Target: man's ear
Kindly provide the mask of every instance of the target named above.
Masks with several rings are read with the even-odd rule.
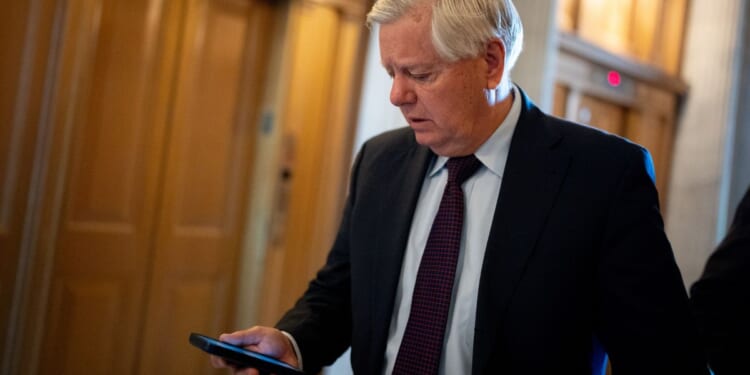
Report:
[[[495,37],[491,39],[487,44],[484,58],[487,65],[487,89],[494,89],[498,87],[504,75],[504,67],[506,50],[504,44],[500,39]]]

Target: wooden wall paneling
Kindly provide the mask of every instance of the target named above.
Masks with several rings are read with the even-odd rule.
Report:
[[[683,51],[685,27],[688,9],[688,0],[663,0],[663,18],[661,21],[661,31],[657,42],[659,46],[654,58],[656,65],[662,68],[669,74],[677,76],[681,73],[681,66]]]
[[[279,156],[281,152],[278,119],[279,114],[274,111],[279,95],[278,89],[284,86],[283,82],[287,77],[280,74],[287,63],[284,53],[287,49],[283,47],[286,10],[289,5],[285,2],[276,2],[260,1],[254,2],[249,34],[248,51],[255,53],[256,58],[250,59],[248,69],[251,85],[258,90],[252,90],[251,95],[259,94],[258,114],[252,119],[257,126],[259,134],[256,139],[252,169],[251,183],[247,191],[248,197],[244,222],[242,243],[240,247],[240,256],[237,263],[236,278],[234,320],[227,329],[234,330],[247,327],[251,324],[259,324],[258,317],[260,307],[267,303],[261,299],[264,276],[274,272],[266,268],[267,260],[273,253],[269,249],[269,243],[273,242],[274,219],[284,220],[272,215],[280,185],[281,176],[278,167]],[[283,231],[274,231],[281,236]]]
[[[289,81],[281,111],[285,113],[282,126],[292,145],[291,176],[284,239],[273,247],[276,254],[268,258],[268,266],[280,271],[266,276],[263,301],[270,301],[259,314],[261,322],[275,322],[289,308],[305,289],[308,282],[324,261],[336,231],[344,198],[351,153],[351,134],[357,101],[362,62],[364,23],[364,13],[351,12],[352,8],[340,7],[333,3],[314,1],[293,1],[290,12],[287,44],[292,56],[288,70]]]
[[[647,149],[650,153],[653,160],[656,179],[656,185],[659,192],[659,199],[660,203],[664,203],[665,186],[666,182],[664,177],[666,166],[664,162],[665,156],[663,148],[666,125],[660,117],[638,111],[632,111],[628,113],[626,137],[634,142],[639,144]]]
[[[608,70],[598,65],[582,59],[565,52],[561,52],[558,57],[557,87],[565,87],[569,90],[565,93],[565,107],[557,110],[565,114],[565,118],[574,121],[582,122],[616,134],[622,134],[625,130],[625,109],[635,104],[635,90],[624,86],[615,88],[609,86],[605,83]]]
[[[145,318],[146,322],[139,374],[167,373],[194,374],[218,373],[209,364],[206,355],[185,344],[190,331],[212,334],[228,330],[233,318],[236,274],[249,182],[252,170],[258,108],[262,86],[258,84],[263,60],[267,54],[259,38],[265,30],[257,29],[268,16],[268,8],[261,2],[238,0],[190,0],[188,4],[181,47],[178,77],[174,99],[168,157],[165,172],[163,200],[159,221],[153,270],[150,277],[150,292]]]
[[[286,118],[293,112],[287,110],[291,93],[298,86],[291,84],[299,78],[293,73],[298,61],[298,51],[294,48],[301,27],[299,2],[293,1],[287,4],[275,25],[277,33],[276,46],[272,53],[278,65],[274,75],[276,84],[267,88],[275,94],[268,98],[267,110],[273,121],[272,138],[263,147],[277,151],[270,153],[266,167],[270,170],[265,177],[271,176],[267,186],[275,190],[266,195],[272,202],[267,211],[256,211],[254,217],[259,220],[267,220],[267,225],[256,230],[256,237],[266,236],[266,241],[253,244],[259,247],[252,250],[263,255],[255,258],[262,260],[263,277],[256,279],[259,285],[255,287],[257,301],[263,301],[255,306],[255,320],[238,320],[238,328],[246,328],[248,324],[274,325],[280,317],[282,303],[282,289],[289,275],[285,274],[286,244],[287,233],[295,232],[296,228],[289,226],[290,203],[292,184],[296,177],[294,172],[297,150],[297,138]],[[253,211],[261,206],[255,205]]]
[[[556,91],[555,106],[563,104],[564,108],[554,110],[564,115],[560,116],[571,121],[577,121],[578,110],[585,82],[581,77],[585,77],[590,73],[587,65],[578,63],[568,54],[560,52],[558,56],[558,61],[556,81],[556,87],[563,87],[566,89],[564,101],[560,103],[557,97],[560,91]]]
[[[293,159],[291,163],[291,182],[286,221],[286,234],[281,245],[284,251],[283,266],[283,279],[279,280],[278,303],[268,311],[271,315],[267,320],[276,320],[289,308],[304,290],[307,281],[312,277],[310,273],[309,254],[315,245],[311,241],[317,230],[321,230],[313,220],[312,214],[321,209],[329,210],[318,205],[317,197],[321,195],[322,183],[321,166],[324,160],[321,146],[332,133],[327,130],[334,63],[337,49],[339,16],[335,8],[317,4],[297,2],[292,5],[289,24],[297,23],[290,45],[295,54],[291,69],[285,108],[284,132],[293,139]]]
[[[558,56],[558,63],[556,80],[558,84],[566,86],[570,89],[568,101],[575,100],[577,95],[584,94],[599,98],[625,107],[634,106],[635,98],[637,82],[624,71],[620,71],[621,83],[619,87],[612,87],[607,82],[607,75],[610,70],[617,70],[605,66],[574,55],[565,51],[561,51]],[[575,119],[574,112],[568,111],[568,118]]]
[[[41,222],[35,257],[34,276],[29,288],[39,298],[26,309],[31,317],[25,325],[26,335],[32,336],[26,343],[19,373],[133,373],[140,328],[138,321],[142,306],[156,187],[155,177],[161,157],[162,122],[152,118],[154,106],[158,106],[155,70],[158,65],[159,23],[162,1],[100,0],[67,1],[62,8],[59,52],[51,110],[52,132]]]
[[[659,191],[661,205],[664,209],[666,200],[672,155],[672,149],[674,134],[674,113],[676,105],[674,97],[668,93],[644,85],[639,88],[639,106],[629,112],[627,120],[627,128],[624,135],[628,138],[648,149],[653,159],[656,175],[656,184]]]
[[[361,87],[361,80],[366,42],[362,18],[352,15],[341,14],[338,27],[337,52],[333,68],[331,97],[327,124],[320,131],[329,136],[323,138],[324,143],[320,151],[323,157],[321,168],[321,188],[317,203],[323,208],[317,211],[317,217],[312,220],[322,229],[314,232],[308,265],[308,275],[314,275],[327,256],[338,228],[348,189],[348,179],[350,168],[354,134]]]
[[[231,291],[224,291],[232,271],[207,281],[199,271],[194,279],[185,280],[185,266],[154,264],[157,209],[172,193],[160,188],[164,183],[165,144],[175,88],[183,92],[180,111],[208,103],[212,109],[190,113],[197,116],[181,125],[199,133],[171,142],[209,156],[207,164],[198,156],[188,159],[192,180],[179,182],[193,185],[177,191],[184,200],[168,208],[177,211],[177,225],[176,247],[201,247],[201,242],[185,245],[195,233],[221,236],[208,251],[226,246],[236,253],[238,228],[249,171],[249,147],[254,129],[249,126],[258,85],[251,79],[263,76],[257,64],[264,51],[254,46],[266,44],[266,13],[254,12],[252,20],[216,16],[205,59],[184,56],[182,73],[203,63],[202,73],[210,72],[191,88],[202,95],[187,95],[185,87],[175,87],[178,45],[182,42],[186,3],[160,0],[34,0],[28,9],[35,9],[33,36],[23,42],[38,54],[23,63],[34,73],[24,94],[35,100],[25,106],[16,102],[14,122],[23,112],[23,119],[44,126],[49,118],[49,134],[41,134],[35,164],[39,177],[28,191],[39,191],[39,208],[31,210],[39,222],[24,240],[29,267],[21,283],[21,300],[13,306],[19,325],[13,342],[23,349],[4,351],[2,374],[69,373],[133,373],[145,363],[138,356],[140,346],[154,348],[143,331],[147,310],[145,306],[146,289],[165,286],[156,275],[167,267],[166,278],[179,273],[165,289],[180,309],[177,332],[216,312],[201,312],[199,307],[208,307],[219,298],[226,304],[216,308],[228,313]],[[217,136],[197,124],[221,121],[217,135],[235,141],[218,157],[227,169],[213,162]],[[2,84],[21,86],[4,78],[20,76],[19,82],[29,78],[9,65],[18,61],[8,57]],[[224,0],[214,9],[246,10],[256,2]],[[201,189],[207,185],[202,178],[220,177],[206,196]],[[239,85],[232,102],[221,88]],[[225,322],[230,314],[219,311],[215,320]],[[224,253],[221,264],[233,266],[235,262]],[[236,79],[239,71],[248,70],[247,79]],[[230,198],[220,199],[218,210],[213,204],[223,192]],[[195,41],[203,44],[205,35],[196,34]],[[2,46],[19,42],[3,38]],[[16,152],[3,154],[17,162]],[[183,346],[186,334],[175,338]],[[17,23],[7,23],[7,28],[20,28]],[[21,169],[15,165],[7,171],[15,173]],[[192,264],[205,260],[196,256]],[[11,12],[13,19],[25,19]],[[206,139],[207,146],[195,139]],[[50,89],[48,98],[41,92]]]
[[[577,22],[579,13],[578,8],[580,1],[578,0],[559,0],[559,5],[557,17],[557,24],[560,29],[569,32],[575,32],[578,26]]]
[[[591,77],[579,74],[589,72],[597,65],[600,69],[612,69],[620,72],[622,76],[636,83],[643,83],[662,88],[676,95],[685,95],[687,91],[687,84],[678,76],[670,75],[658,67],[637,62],[609,52],[600,47],[580,39],[573,35],[562,32],[558,38],[560,50],[558,68],[558,79],[569,81],[579,86],[594,83],[600,87],[602,82],[592,82]],[[623,91],[624,87],[622,87],[616,91]],[[632,96],[632,91],[627,95]]]
[[[11,2],[4,5],[0,18],[0,250],[0,322],[0,374],[9,374],[19,355],[18,351],[14,348],[19,336],[19,325],[24,316],[20,312],[23,283],[16,280],[28,278],[28,273],[21,269],[21,264],[27,264],[28,254],[21,252],[27,249],[32,216],[29,210],[29,200],[36,196],[30,193],[36,142],[43,103],[45,69],[47,65],[55,5],[52,0],[35,1]]]
[[[303,0],[304,2],[333,9],[345,16],[357,19],[359,19],[360,24],[364,24],[364,15],[368,12],[372,2],[368,0]]]
[[[655,61],[655,54],[660,48],[659,38],[661,34],[662,18],[662,13],[664,4],[663,0],[634,0],[632,16],[632,25],[629,39],[631,52],[634,57],[639,60],[646,63],[651,63]]]
[[[578,12],[578,27],[572,33],[562,29],[559,40],[557,84],[570,88],[566,102],[566,117],[587,123],[627,137],[647,147],[652,153],[657,173],[657,183],[663,208],[670,170],[672,147],[675,130],[676,101],[687,93],[687,85],[679,76],[685,18],[688,4],[687,0],[635,0],[625,1],[581,0]],[[607,84],[606,75],[610,70],[617,71],[621,77],[619,85]]]
[[[588,95],[583,95],[581,99],[577,114],[577,120],[614,134],[623,135],[625,130],[625,111],[622,107]]]
[[[555,84],[554,89],[554,94],[553,115],[561,118],[565,118],[566,114],[566,109],[568,101],[568,94],[570,90],[565,86],[559,84]]]
[[[565,33],[574,34],[610,52],[626,58],[632,58],[640,62],[660,69],[672,76],[678,76],[682,54],[683,38],[688,0],[620,0],[616,1],[598,0],[562,0],[558,13],[558,28]],[[575,16],[570,15],[575,10]]]
[[[17,106],[26,104],[24,96],[28,83],[22,81],[32,78],[29,71],[24,69],[24,62],[27,52],[24,46],[28,38],[27,31],[32,10],[29,2],[13,2],[5,5],[0,17],[0,360],[5,352],[6,336],[10,327],[11,305],[13,298],[27,196],[26,191],[32,163],[31,154],[34,129],[22,120],[22,114],[15,110]]]
[[[619,0],[615,1],[593,0],[580,0],[578,19],[578,35],[616,53],[628,54],[630,51],[630,39],[632,23],[633,5],[634,0]]]
[[[657,188],[659,193],[662,216],[666,217],[668,194],[670,190],[670,182],[672,179],[672,167],[674,156],[674,146],[676,135],[677,120],[673,114],[665,115],[658,117],[663,130],[661,141],[658,147],[660,151],[659,158],[656,162],[657,174]]]

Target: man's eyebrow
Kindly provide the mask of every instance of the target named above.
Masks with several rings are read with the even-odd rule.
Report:
[[[437,65],[433,63],[419,63],[421,64],[416,64],[406,65],[402,68],[407,70],[422,69],[428,69],[426,70],[432,69]]]
[[[393,64],[387,65],[381,62],[381,67],[382,65],[385,70],[389,71],[393,70],[394,71],[398,70],[399,71],[409,71],[417,69],[424,69],[428,70],[433,69],[437,66],[437,64],[431,63],[419,63],[411,64],[397,65]]]

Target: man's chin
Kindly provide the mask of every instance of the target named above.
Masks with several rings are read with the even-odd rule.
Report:
[[[432,137],[430,133],[422,131],[415,130],[414,132],[417,143],[423,146],[430,147],[435,142],[434,137]]]
[[[434,137],[429,134],[423,134],[425,133],[420,134],[419,132],[415,132],[415,136],[417,143],[430,149],[438,155],[443,155],[445,151],[441,146],[442,144]]]

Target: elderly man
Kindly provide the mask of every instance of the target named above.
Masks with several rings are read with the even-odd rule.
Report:
[[[690,317],[688,299],[663,229],[648,151],[621,138],[544,115],[510,80],[510,71],[520,53],[523,35],[520,19],[510,0],[379,0],[368,15],[368,24],[379,24],[379,43],[383,66],[393,79],[390,101],[400,108],[409,126],[377,136],[362,146],[352,170],[350,189],[341,226],[326,263],[292,310],[274,328],[259,327],[220,336],[222,340],[259,350],[315,374],[351,346],[351,362],[355,374],[590,374],[601,370],[606,351],[615,374],[707,374]],[[223,366],[224,362],[213,356],[214,365]]]

